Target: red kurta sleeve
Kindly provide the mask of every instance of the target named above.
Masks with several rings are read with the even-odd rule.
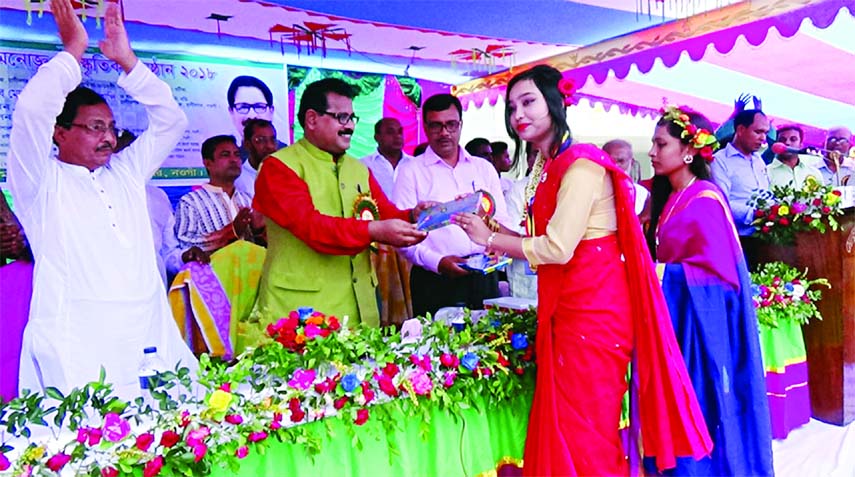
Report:
[[[379,184],[375,179],[372,173],[369,170],[369,179],[370,193],[377,203],[381,219],[388,219],[397,218],[411,223],[410,216],[411,209],[403,210],[398,209],[387,197]]]
[[[368,222],[350,218],[334,217],[322,214],[315,208],[307,184],[291,169],[279,160],[270,159],[265,162],[256,182],[253,208],[292,233],[318,253],[337,255],[355,255],[368,247],[371,241],[368,229]],[[372,195],[374,190],[372,183]]]

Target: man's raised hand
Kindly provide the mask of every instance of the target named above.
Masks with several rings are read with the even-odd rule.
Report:
[[[105,38],[99,42],[99,46],[103,54],[108,58],[120,65],[126,73],[129,73],[137,63],[137,57],[131,48],[119,8],[116,4],[110,4],[107,9],[105,17]]]
[[[64,50],[73,56],[80,62],[85,51],[88,45],[88,35],[80,20],[78,18],[71,4],[70,0],[51,0],[50,5],[60,38],[63,44]]]

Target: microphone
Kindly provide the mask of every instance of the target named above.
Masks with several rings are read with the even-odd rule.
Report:
[[[805,154],[817,156],[821,156],[826,150],[820,148],[814,147],[805,147],[801,149],[798,149],[786,146],[786,145],[780,142],[775,142],[771,147],[772,152],[776,154],[795,154],[797,155],[801,154]]]

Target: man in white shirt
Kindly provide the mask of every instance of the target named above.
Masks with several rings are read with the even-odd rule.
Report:
[[[410,265],[399,253],[395,247],[379,244],[376,252],[370,255],[377,276],[380,319],[381,326],[394,325],[399,326],[413,315],[410,287]],[[413,158],[403,151],[404,141],[402,125],[397,118],[385,117],[376,122],[374,128],[375,133],[374,138],[377,143],[377,148],[374,153],[359,159],[369,170],[387,197],[391,199],[393,195],[396,172],[400,166]]]
[[[397,206],[409,208],[421,202],[447,202],[462,195],[484,190],[492,196],[495,207],[495,220],[506,227],[511,226],[498,175],[492,163],[480,157],[473,157],[459,145],[462,123],[462,107],[458,99],[449,94],[439,94],[428,98],[423,105],[423,123],[430,145],[424,154],[400,166],[395,181],[394,199]],[[413,312],[417,316],[435,312],[441,307],[463,305],[480,310],[484,299],[497,297],[499,292],[495,273],[484,275],[469,272],[460,265],[466,261],[465,256],[484,252],[486,248],[471,241],[463,229],[456,225],[449,225],[430,232],[427,238],[419,244],[403,249],[403,253],[413,265],[410,282],[413,302]]]
[[[812,177],[819,182],[823,181],[822,173],[816,168],[801,160],[798,154],[792,153],[777,154],[767,168],[770,186],[790,186],[796,188],[801,188],[804,182],[808,177]],[[777,141],[790,148],[798,150],[802,148],[804,132],[799,125],[785,125],[777,128]]]
[[[242,167],[240,176],[235,181],[235,188],[247,194],[252,198],[255,194],[255,184],[262,162],[269,156],[285,145],[278,142],[275,129],[271,122],[265,119],[253,118],[245,121],[243,136],[243,148],[247,155]]]
[[[203,142],[201,150],[204,164],[209,176],[209,183],[182,196],[177,207],[175,229],[180,248],[185,251],[196,245],[206,252],[214,252],[240,238],[262,245],[264,244],[264,225],[263,216],[252,209],[252,197],[236,188],[235,181],[241,174],[241,157],[235,138],[228,135],[219,135],[207,139]]]
[[[389,199],[393,198],[394,181],[398,167],[413,157],[403,152],[404,140],[402,126],[398,119],[387,117],[379,120],[374,127],[375,133],[374,138],[378,146],[375,152],[362,158],[361,162],[370,170],[375,179],[379,184]]]
[[[167,365],[196,367],[196,361],[181,338],[171,314],[158,272],[146,203],[145,184],[183,135],[188,121],[174,100],[170,88],[143,65],[131,50],[117,5],[109,5],[105,18],[105,39],[99,43],[102,54],[122,67],[118,85],[146,108],[149,127],[133,145],[115,155],[116,129],[112,112],[100,94],[81,86],[81,60],[88,44],[88,36],[68,0],[53,0],[50,5],[65,49],[40,68],[20,94],[13,113],[8,164],[10,186],[35,255],[34,294],[22,348],[20,389],[40,390],[53,385],[63,393],[97,379],[102,366],[119,397],[131,398],[139,394],[137,371],[145,347],[154,346]],[[57,144],[58,154],[52,158],[52,143]]]

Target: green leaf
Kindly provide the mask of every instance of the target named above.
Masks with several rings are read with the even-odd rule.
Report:
[[[66,397],[55,387],[47,387],[45,390],[46,395],[52,398],[61,401]]]

